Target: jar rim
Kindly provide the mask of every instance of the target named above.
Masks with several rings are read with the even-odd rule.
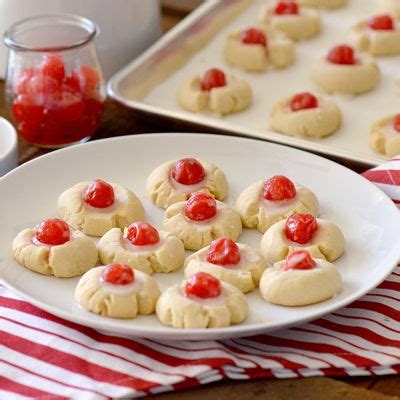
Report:
[[[97,24],[88,18],[73,14],[59,13],[55,13],[53,14],[42,14],[26,18],[18,21],[10,26],[4,33],[3,37],[4,43],[8,48],[19,51],[42,52],[56,52],[68,50],[83,46],[93,40],[99,33],[99,28]],[[60,24],[58,25],[73,26],[82,29],[85,33],[83,37],[66,44],[42,46],[31,45],[16,38],[19,33],[40,27],[51,23],[49,22]]]

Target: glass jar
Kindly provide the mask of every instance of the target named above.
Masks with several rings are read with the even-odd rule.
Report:
[[[9,49],[6,77],[6,94],[20,136],[30,143],[40,147],[55,148],[86,141],[94,134],[100,123],[106,95],[105,86],[97,56],[94,40],[98,33],[98,28],[92,21],[79,16],[64,14],[56,14],[31,17],[16,23],[5,32],[4,41]]]

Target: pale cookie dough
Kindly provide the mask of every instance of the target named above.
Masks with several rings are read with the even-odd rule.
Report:
[[[379,4],[381,11],[386,12],[387,12],[393,15],[398,19],[400,19],[400,0],[379,0]]]
[[[116,318],[133,318],[139,315],[147,315],[152,314],[155,310],[156,304],[160,294],[160,290],[156,282],[148,275],[138,270],[134,270],[135,279],[133,283],[126,285],[114,285],[103,281],[101,275],[106,266],[101,266],[92,269],[83,275],[79,281],[75,291],[75,299],[82,307],[91,312],[104,316]]]
[[[298,5],[309,7],[322,8],[333,9],[342,7],[346,5],[348,1],[349,0],[298,0],[296,1],[300,4]]]
[[[370,144],[373,149],[378,152],[389,157],[393,157],[400,154],[400,133],[395,130],[393,126],[394,120],[396,115],[391,115],[385,117],[378,120],[372,125],[370,133]]]
[[[284,259],[287,255],[293,251],[302,250],[307,250],[312,257],[323,259],[331,262],[337,259],[344,253],[345,245],[345,240],[341,231],[337,225],[327,220],[317,218],[318,228],[316,232],[309,243],[303,245],[298,243],[293,242],[286,237],[285,230],[286,220],[280,221],[275,224],[268,229],[263,236],[260,245],[261,251],[268,263],[272,264]]]
[[[176,285],[169,288],[162,294],[157,303],[156,309],[156,313],[159,319],[163,324],[177,328],[208,328],[227,327],[233,324],[241,323],[248,316],[248,307],[245,296],[241,291],[234,286],[221,281],[221,295],[215,298],[205,299],[194,296],[186,296],[184,292],[185,281],[182,285]]]
[[[134,221],[143,220],[145,216],[145,211],[140,201],[135,194],[128,189],[117,184],[111,184],[114,190],[115,198],[115,203],[106,208],[96,208],[86,204],[83,198],[84,191],[91,182],[83,182],[77,184],[63,192],[58,199],[57,207],[59,216],[74,228],[92,236],[101,236],[109,230],[115,227],[124,228]]]
[[[227,115],[241,111],[247,108],[250,104],[252,100],[252,91],[250,86],[245,79],[230,75],[226,75],[227,81],[227,85],[213,88],[210,91],[202,90],[201,85],[201,78],[198,74],[186,79],[182,84],[178,91],[178,100],[181,107],[189,111],[195,112],[199,113],[208,110],[221,115]]]
[[[295,213],[308,213],[314,216],[318,215],[319,209],[319,205],[318,200],[314,193],[309,189],[301,185],[295,184],[297,194],[294,199],[277,202],[263,200],[262,193],[265,182],[264,180],[260,180],[242,191],[236,201],[235,208],[239,213],[242,219],[243,225],[248,228],[256,229],[262,233],[275,223],[286,218]]]
[[[307,8],[301,8],[298,14],[288,14],[276,15],[274,12],[275,7],[268,6],[263,8],[261,12],[261,22],[271,27],[272,29],[284,32],[288,38],[297,41],[308,39],[317,35],[321,30],[321,20],[318,10]]]
[[[292,97],[281,100],[275,104],[271,112],[270,125],[274,131],[291,136],[319,138],[327,136],[332,134],[338,130],[341,124],[341,110],[333,100],[320,97],[318,97],[318,107],[294,111],[290,110],[290,104]]]
[[[162,164],[152,171],[147,180],[146,185],[146,192],[152,203],[162,208],[166,208],[175,203],[187,200],[192,193],[199,191],[205,191],[214,197],[218,200],[224,200],[228,194],[228,183],[225,175],[223,171],[215,165],[207,161],[198,160],[202,165],[205,171],[206,175],[203,181],[195,185],[184,185],[177,182],[171,177],[171,171],[173,167],[178,160],[173,160]]]
[[[349,40],[358,51],[367,52],[375,56],[391,56],[400,54],[400,29],[397,28],[393,30],[375,30],[368,28],[368,20],[363,20],[352,27],[349,32]]]
[[[241,31],[230,34],[227,38],[224,50],[224,55],[226,60],[229,64],[251,72],[262,72],[271,67],[278,68],[284,68],[290,65],[294,62],[295,54],[295,48],[293,43],[284,33],[265,28],[258,28],[264,31],[267,37],[267,48],[259,44],[246,44],[241,42]]]
[[[216,201],[217,205],[217,212],[216,216],[208,220],[200,222],[192,221],[185,216],[184,210],[185,202],[176,203],[167,208],[164,217],[163,225],[165,230],[177,236],[182,240],[184,245],[187,250],[198,250],[210,244],[214,240],[223,236],[227,236],[235,242],[242,233],[242,223],[239,214],[233,209],[220,201]]]
[[[224,266],[213,264],[207,261],[207,257],[209,246],[202,249],[193,254],[186,259],[184,273],[186,279],[199,272],[204,272],[209,274],[224,282],[232,284],[244,293],[250,292],[258,286],[260,278],[266,267],[266,263],[263,257],[259,251],[245,244],[236,243],[240,250],[241,258],[238,264],[233,266]]]
[[[329,61],[324,57],[316,61],[312,67],[311,72],[311,78],[322,88],[329,93],[359,94],[370,91],[376,87],[380,80],[380,70],[374,59],[367,55],[362,55],[358,54],[357,57],[361,62],[353,65],[342,65],[333,63]]]
[[[78,231],[73,232],[70,240],[61,245],[49,245],[43,244],[35,240],[36,230],[27,228],[20,232],[15,238],[12,245],[12,252],[17,262],[27,268],[35,272],[46,275],[52,275],[62,278],[66,278],[80,275],[96,265],[98,260],[98,253],[96,245],[93,240]]]
[[[167,273],[175,271],[183,265],[185,257],[185,250],[182,242],[179,238],[164,231],[159,231],[160,241],[153,245],[147,245],[141,246],[133,245],[126,237],[126,231],[124,234],[120,228],[113,228],[106,233],[100,240],[98,245],[100,261],[104,264],[117,263],[125,264],[150,275],[154,272],[158,272]]]
[[[318,264],[315,268],[308,270],[284,269],[286,261],[285,260],[275,263],[272,268],[267,268],[263,274],[260,283],[260,292],[262,297],[269,303],[285,306],[304,306],[321,302],[331,298],[338,294],[342,287],[342,279],[340,274],[334,265],[322,259],[313,259]]]

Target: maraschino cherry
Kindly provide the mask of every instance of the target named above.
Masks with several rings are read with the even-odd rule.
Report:
[[[133,269],[129,265],[117,263],[113,263],[106,266],[102,273],[102,278],[104,282],[116,285],[127,285],[133,283],[135,278]]]
[[[395,26],[394,25],[394,21],[392,17],[390,15],[384,14],[385,15],[380,15],[373,17],[368,20],[368,27],[373,30],[394,30]]]
[[[290,102],[290,107],[293,112],[299,111],[301,110],[317,108],[318,106],[318,101],[316,97],[312,94],[308,92],[302,92],[304,93],[295,94],[297,95],[293,96]]]
[[[294,1],[286,0],[282,0],[277,3],[274,9],[274,13],[277,15],[295,15],[299,13],[299,9],[298,4]]]
[[[295,251],[288,254],[284,268],[286,270],[307,270],[315,268],[317,264],[311,257],[308,251],[301,250],[299,251]]]
[[[400,114],[397,114],[394,120],[393,125],[394,129],[398,132],[400,133]]]
[[[331,62],[331,63],[343,65],[354,65],[356,62],[355,56],[353,48],[347,45],[338,45],[340,46],[333,47],[329,52],[327,56],[327,60]]]
[[[184,211],[186,217],[194,221],[199,222],[208,220],[212,218],[216,215],[217,211],[217,205],[215,199],[211,196],[202,192],[198,192],[191,195],[185,204]]]
[[[83,196],[84,201],[91,206],[97,208],[105,208],[111,206],[115,200],[115,196],[113,187],[108,183],[102,180],[98,179],[91,182],[86,189]]]
[[[277,175],[266,180],[264,185],[263,192],[263,199],[271,201],[281,201],[293,199],[296,195],[296,189],[292,181],[286,177],[281,175]]]
[[[286,220],[285,229],[285,233],[287,238],[293,242],[301,244],[306,244],[310,242],[313,236],[317,232],[318,226],[316,218],[310,214],[305,214],[297,213],[292,215]]]
[[[240,261],[241,257],[240,253],[240,249],[234,241],[228,237],[222,237],[213,241],[210,246],[208,250],[207,257],[207,261],[211,263],[216,265],[227,266],[232,266],[237,265]]]
[[[209,91],[213,89],[214,88],[226,86],[227,82],[226,83],[226,78],[224,72],[221,70],[216,68],[212,68],[205,73],[202,80],[201,81],[201,87],[203,91]]]
[[[247,44],[256,44],[261,45],[265,47],[267,47],[267,38],[265,33],[263,30],[256,28],[249,28],[241,32],[241,39],[242,43]]]
[[[185,185],[194,185],[199,183],[204,180],[206,174],[204,168],[201,163],[197,160],[193,158],[184,158],[177,161],[173,167],[171,171],[171,175],[174,180],[179,183]]]
[[[48,245],[61,245],[65,243],[70,240],[70,229],[67,223],[60,219],[56,218],[53,218],[42,221],[37,227],[36,230],[36,239],[41,243]]]
[[[218,297],[221,293],[221,285],[220,281],[211,275],[207,273],[202,272],[198,272],[187,280],[185,286],[185,292],[186,296],[194,296],[199,297],[205,299]]]
[[[150,224],[142,221],[138,221],[133,223],[128,227],[127,234],[127,238],[133,245],[140,246],[151,245],[155,244],[159,242],[160,238],[159,234],[156,228]]]

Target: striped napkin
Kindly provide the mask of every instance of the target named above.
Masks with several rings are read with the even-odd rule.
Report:
[[[340,310],[308,324],[267,334],[239,339],[195,342],[189,341],[170,342],[146,339],[130,339],[114,335],[108,335],[61,319],[45,312],[20,299],[11,291],[0,285],[0,398],[9,400],[33,398],[40,399],[92,399],[136,397],[168,391],[185,389],[224,379],[244,380],[254,378],[290,378],[316,376],[344,376],[379,375],[400,373],[400,266],[380,286],[359,300]],[[366,172],[363,176],[374,182],[400,205],[400,157]]]

